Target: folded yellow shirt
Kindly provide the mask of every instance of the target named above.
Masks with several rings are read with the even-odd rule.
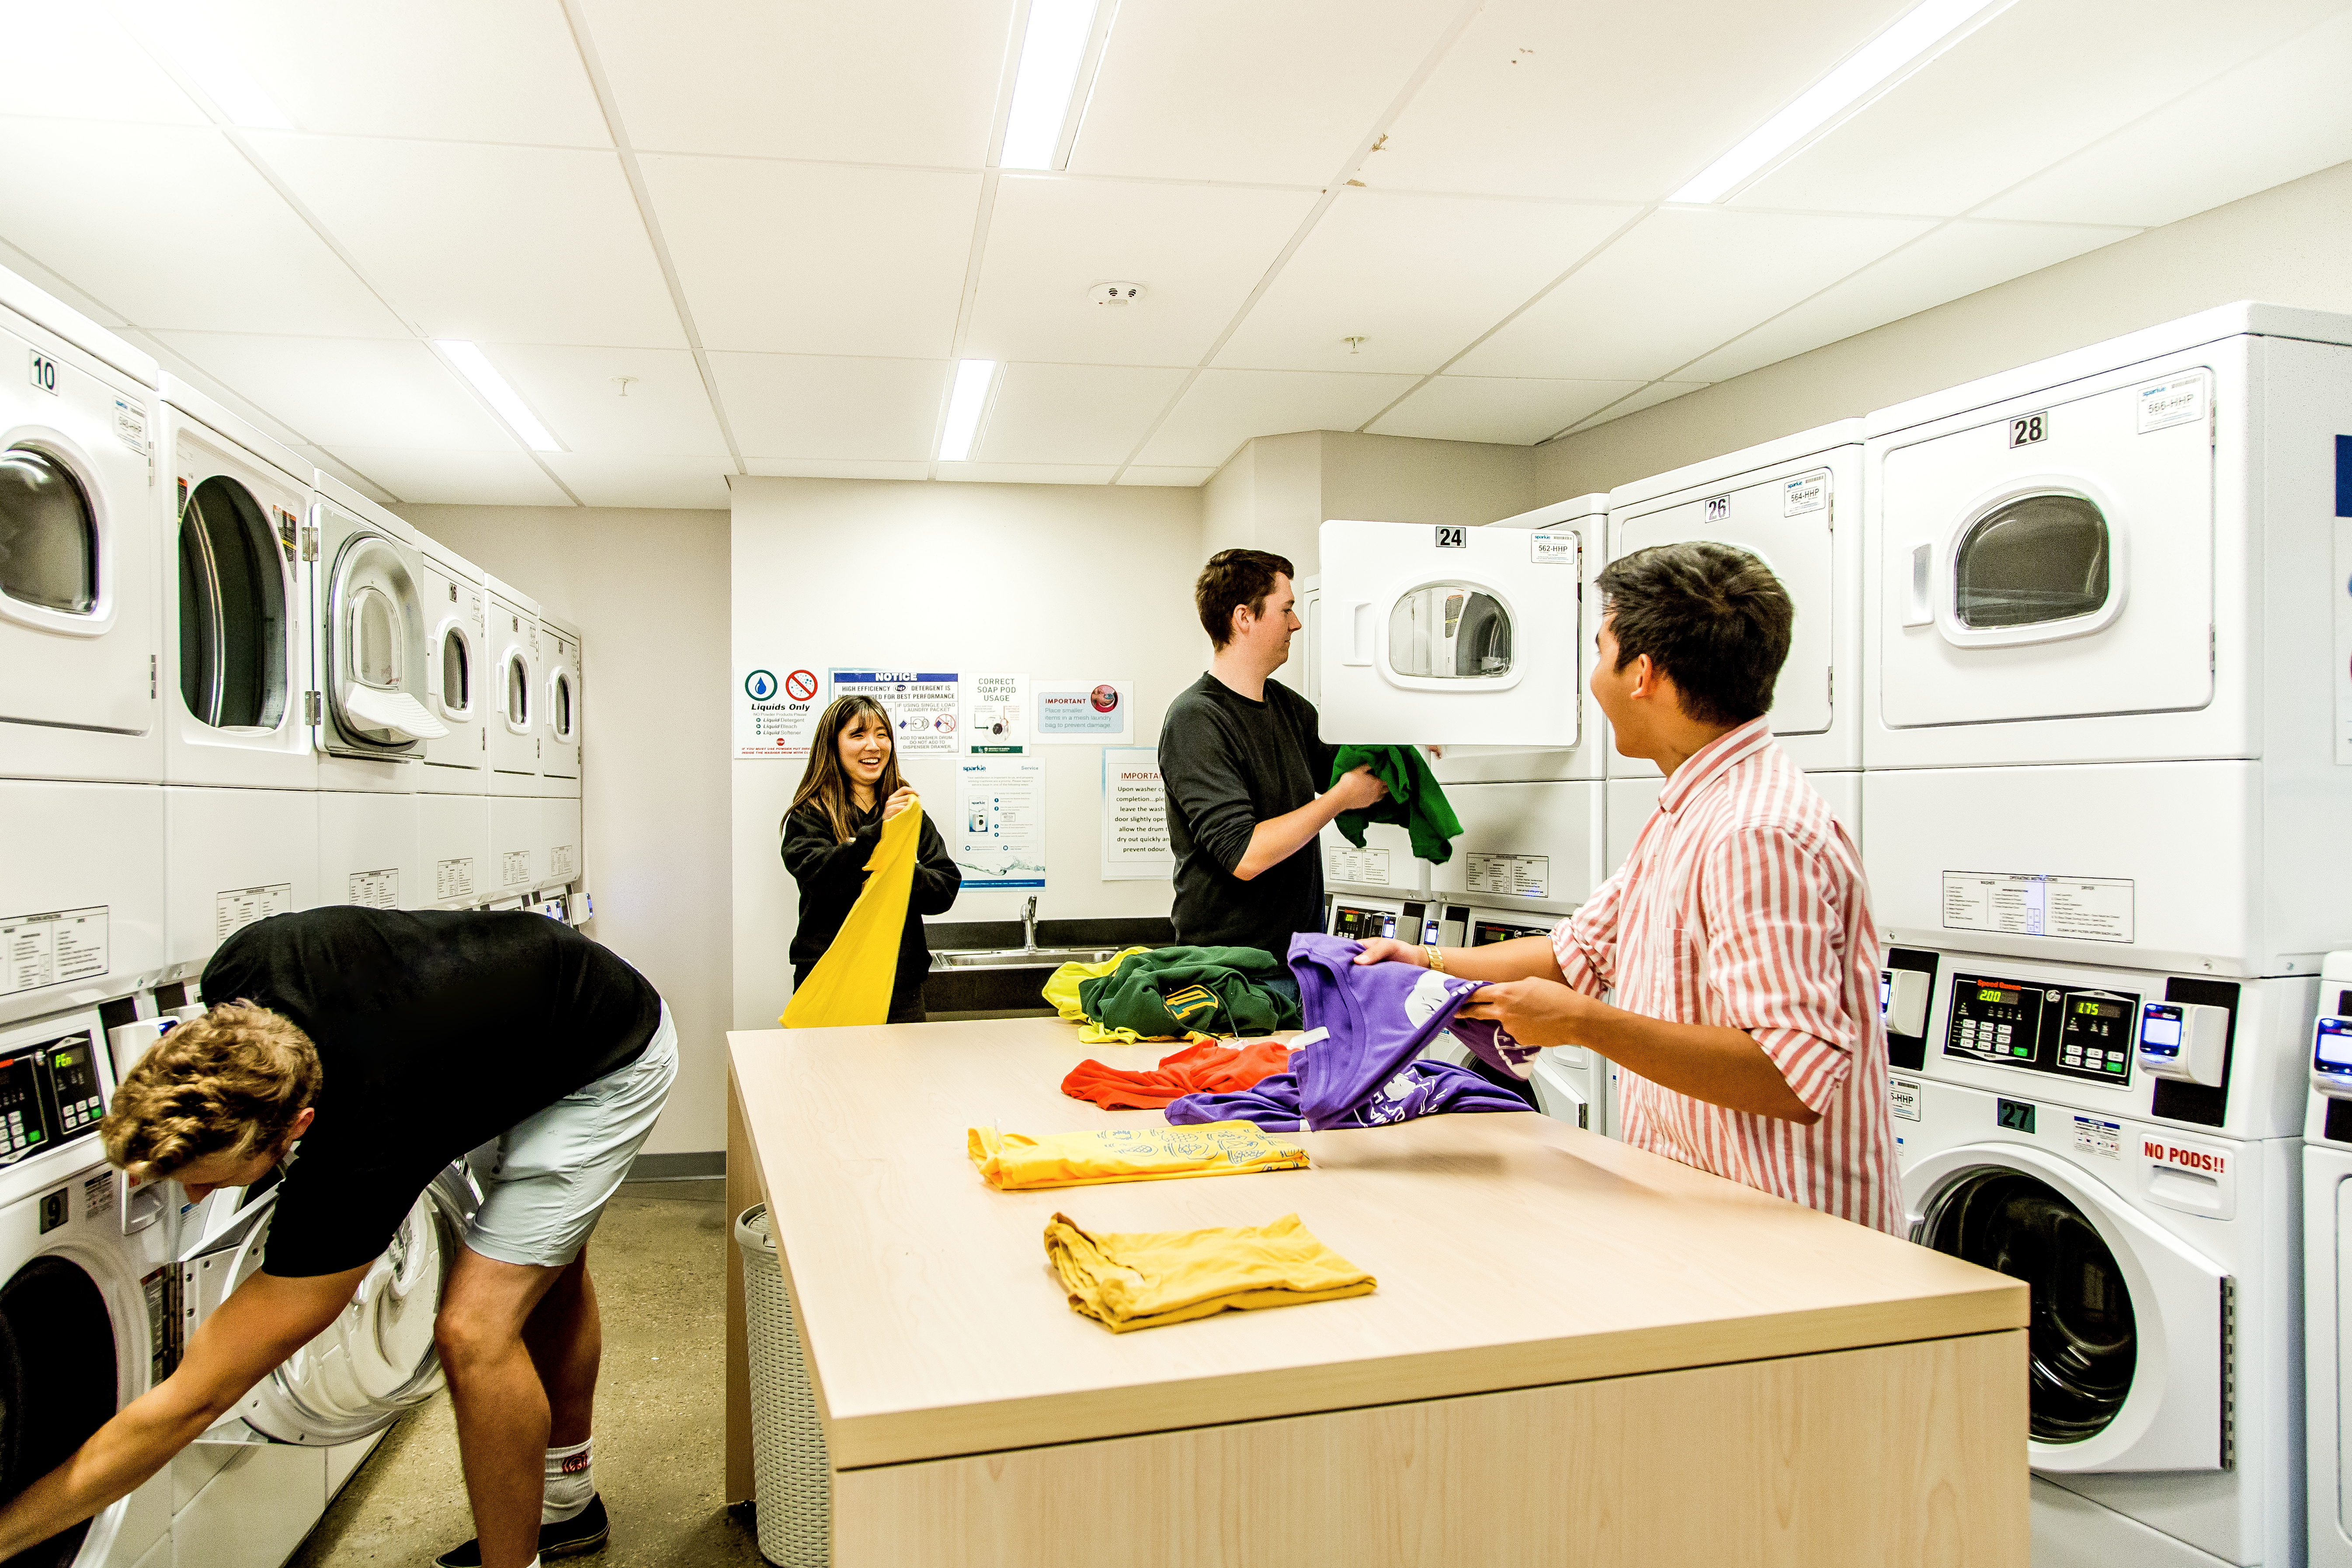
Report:
[[[1031,1136],[975,1128],[967,1130],[967,1153],[991,1185],[1004,1191],[1286,1170],[1307,1166],[1309,1158],[1302,1148],[1273,1140],[1252,1122],[1226,1121],[1182,1127],[1143,1127]]]
[[[1058,1212],[1045,1230],[1045,1249],[1067,1290],[1071,1309],[1118,1332],[1171,1324],[1229,1310],[1251,1310],[1340,1299],[1373,1292],[1377,1280],[1318,1242],[1293,1213],[1265,1226],[1213,1228],[1175,1233],[1089,1233]]]

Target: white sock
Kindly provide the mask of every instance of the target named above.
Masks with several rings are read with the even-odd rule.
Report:
[[[547,1448],[545,1455],[541,1524],[567,1521],[583,1511],[594,1494],[592,1468],[592,1438],[572,1446]]]

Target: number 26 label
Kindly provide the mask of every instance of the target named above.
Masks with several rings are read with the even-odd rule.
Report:
[[[2035,414],[2011,419],[2008,446],[2012,448],[2042,441],[2048,437],[2047,414]]]
[[[53,395],[58,394],[58,366],[56,361],[32,350],[30,353],[29,380],[31,384]]]

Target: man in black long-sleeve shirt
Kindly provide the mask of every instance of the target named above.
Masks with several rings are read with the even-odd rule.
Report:
[[[1211,558],[1195,585],[1196,609],[1215,649],[1210,671],[1170,703],[1158,745],[1176,866],[1172,921],[1181,945],[1249,945],[1283,957],[1292,933],[1320,929],[1324,889],[1317,836],[1340,812],[1371,805],[1387,793],[1367,767],[1354,770],[1318,794],[1334,752],[1319,740],[1315,707],[1269,676],[1287,659],[1291,635],[1298,630],[1290,561],[1266,552],[1228,549]]]

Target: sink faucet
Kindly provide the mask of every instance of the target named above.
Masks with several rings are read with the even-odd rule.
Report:
[[[1024,902],[1023,916],[1024,936],[1024,952],[1036,951],[1035,922],[1037,898],[1032,894]]]

